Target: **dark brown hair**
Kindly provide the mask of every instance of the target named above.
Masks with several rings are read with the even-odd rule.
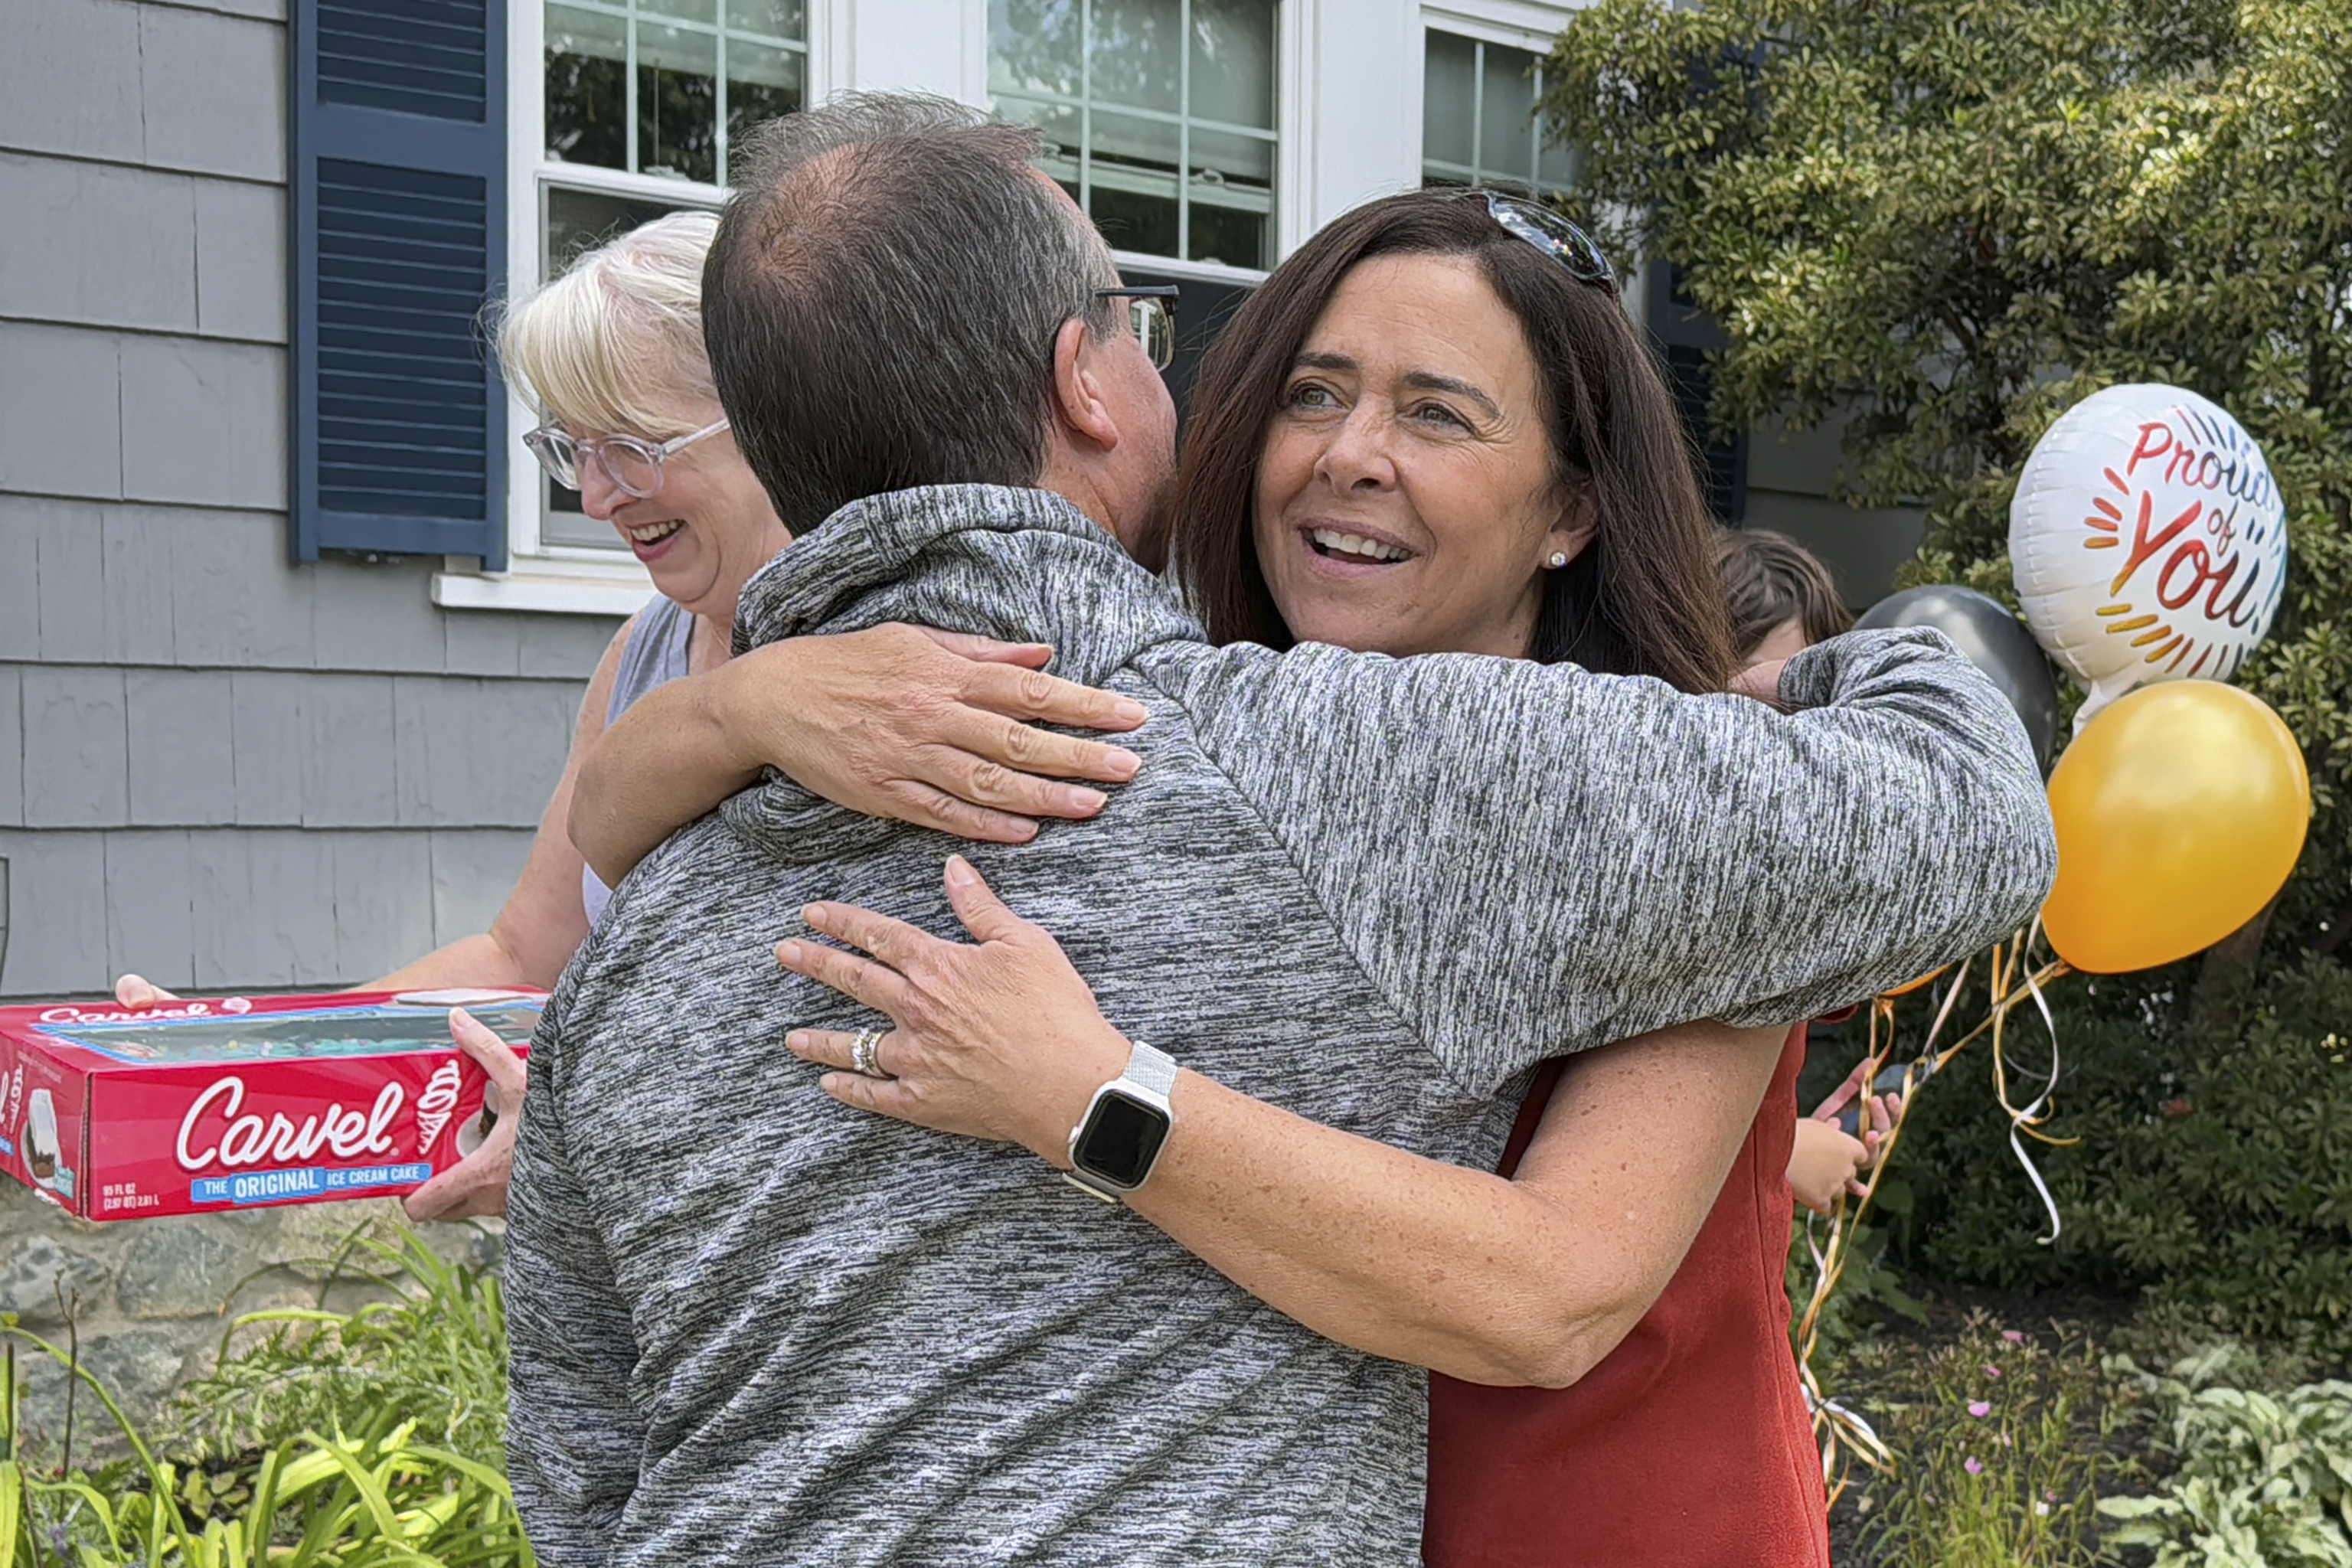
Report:
[[[1279,267],[1240,309],[1203,360],[1192,399],[1176,505],[1178,570],[1213,640],[1287,647],[1294,641],[1271,596],[1256,555],[1252,524],[1256,472],[1269,424],[1307,336],[1348,274],[1367,258],[1393,255],[1468,256],[1520,326],[1537,368],[1557,479],[1564,494],[1589,491],[1596,526],[1592,541],[1567,568],[1549,573],[1530,656],[1542,662],[1571,661],[1601,672],[1655,676],[1687,692],[1721,690],[1736,667],[1729,627],[1711,555],[1712,522],[1700,494],[1693,449],[1653,354],[1615,299],[1496,224],[1481,201],[1434,189],[1376,200],[1333,221]]]
[[[1837,636],[1853,627],[1853,617],[1842,600],[1827,567],[1788,536],[1766,529],[1723,531],[1717,540],[1716,563],[1731,618],[1734,645],[1740,658],[1748,659],[1774,629],[1793,618],[1809,645]]]

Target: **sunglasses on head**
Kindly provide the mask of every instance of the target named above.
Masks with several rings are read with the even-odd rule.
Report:
[[[1491,190],[1474,188],[1461,193],[1464,199],[1483,199],[1489,216],[1505,230],[1557,260],[1575,279],[1604,289],[1613,300],[1621,295],[1615,272],[1597,243],[1581,228],[1541,204]]]

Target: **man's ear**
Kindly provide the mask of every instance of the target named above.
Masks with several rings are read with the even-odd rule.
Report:
[[[1081,318],[1074,318],[1063,323],[1055,339],[1053,364],[1053,397],[1055,419],[1081,447],[1092,448],[1097,455],[1114,449],[1121,436],[1097,374],[1096,361],[1098,346]]]

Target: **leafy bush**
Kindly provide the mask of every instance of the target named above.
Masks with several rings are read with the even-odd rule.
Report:
[[[2275,1396],[2224,1384],[2247,1371],[2242,1352],[2227,1343],[2175,1363],[2168,1375],[2149,1374],[2123,1361],[2115,1370],[2138,1380],[2166,1415],[2169,1429],[2162,1443],[2179,1467],[2154,1496],[2105,1499],[2100,1512],[2127,1522],[2111,1537],[2116,1544],[2154,1548],[2156,1568],[2352,1568],[2352,1384],[2332,1382],[2303,1385]]]
[[[1857,1220],[1849,1214],[1843,1222],[1848,1228],[1845,1262],[1835,1289],[1823,1303],[1816,1321],[1817,1353],[1833,1356],[1874,1324],[1897,1317],[1921,1325],[1928,1321],[1926,1307],[1904,1289],[1902,1276],[1888,1258],[1891,1233],[1873,1221],[1881,1216],[1907,1219],[1915,1201],[1911,1183],[1891,1171],[1882,1180],[1870,1215]],[[1791,1341],[1797,1341],[1820,1274],[1813,1252],[1826,1244],[1831,1221],[1800,1210],[1793,1230],[1783,1280],[1791,1309]]]
[[[353,1236],[330,1264],[320,1300],[332,1284],[362,1281],[388,1292],[388,1299],[344,1314],[317,1308],[265,1311],[242,1316],[229,1328],[215,1372],[183,1388],[165,1417],[173,1442],[202,1459],[261,1450],[307,1429],[375,1436],[408,1421],[439,1443],[503,1469],[508,1344],[502,1289],[496,1276],[444,1260],[414,1231],[399,1229],[388,1242],[363,1231]]]
[[[2144,1284],[2186,1313],[2215,1312],[2234,1332],[2315,1333],[2343,1352],[2352,1297],[2352,1179],[2345,1138],[2352,1089],[2331,1040],[2352,1033],[2336,954],[2352,926],[2352,342],[2344,327],[2352,269],[2352,0],[1959,0],[1890,5],[1884,0],[1600,0],[1572,18],[1546,65],[1544,111],[1585,154],[1578,207],[1622,247],[1675,261],[1681,286],[1722,325],[1713,414],[1719,427],[1844,420],[1844,500],[1925,509],[1927,540],[1906,581],[1958,581],[2010,597],[2005,519],[2032,444],[2065,407],[2107,384],[2153,380],[2192,387],[2236,415],[2264,448],[2287,509],[2292,560],[2280,620],[2238,679],[2279,710],[2301,742],[2314,785],[2310,839],[2266,929],[2226,961],[2069,986],[2054,998],[2072,1074],[2053,1131],[2083,1136],[2077,1152],[2046,1152],[2068,1233],[2046,1251],[2030,1240],[2046,1228],[1987,1097],[1982,1056],[1962,1058],[1921,1108],[1930,1133],[1901,1156],[1920,1188],[1915,1252],[1963,1280]]]
[[[2105,384],[2150,380],[2191,387],[2235,414],[2264,448],[2286,506],[2294,563],[2279,624],[2239,679],[2278,709],[2303,743],[2314,782],[2312,839],[2276,916],[2283,952],[2335,951],[2352,919],[2352,352],[2343,318],[2352,279],[2352,0],[1956,0],[1891,5],[1881,0],[1602,0],[1573,17],[1546,64],[1544,111],[1585,154],[1579,205],[1625,248],[1676,261],[1688,294],[1722,323],[1713,416],[1727,429],[1780,416],[1801,426],[1845,418],[1843,496],[1862,505],[1924,505],[1928,533],[1910,581],[1960,581],[2007,595],[2006,518],[2019,471],[2035,441],[2064,408]]]
[[[505,1338],[503,1308],[495,1279],[438,1259],[412,1232],[387,1243],[355,1237],[329,1276],[331,1285],[359,1274],[395,1292],[394,1299],[345,1314],[319,1310],[257,1314],[234,1326],[215,1373],[182,1394],[181,1424],[162,1445],[143,1437],[97,1378],[63,1350],[0,1316],[7,1367],[0,1398],[0,1568],[55,1562],[100,1568],[522,1568],[535,1563],[502,1473]],[[86,1471],[28,1450],[18,1415],[17,1350],[56,1358],[111,1416],[131,1456]],[[261,1337],[230,1348],[256,1328]]]
[[[2034,1245],[2046,1222],[2007,1144],[2007,1123],[1993,1100],[1989,1057],[1974,1045],[1916,1096],[1895,1168],[1966,1173],[1959,1180],[1917,1182],[1917,1209],[1897,1248],[1941,1278],[2019,1289],[2074,1283],[2142,1291],[2153,1311],[2200,1343],[2221,1334],[2291,1343],[2336,1368],[2352,1360],[2352,971],[2316,959],[2273,978],[2241,1040],[2217,1043],[2191,1030],[2163,994],[2080,978],[2068,982],[2059,1031],[2064,1068],[2054,1129],[2078,1140],[2069,1148],[2029,1146],[2059,1203],[2066,1226],[2053,1247]]]
[[[1858,1342],[1844,1362],[1845,1402],[1861,1408],[1897,1458],[1892,1475],[1870,1477],[1856,1500],[1869,1560],[1887,1568],[2062,1568],[2097,1562],[2096,1490],[2117,1479],[2119,1464],[2104,1447],[2116,1416],[2101,1386],[2097,1359],[2084,1342],[2066,1335],[2048,1344],[1975,1313],[1958,1332],[1922,1351],[1911,1341],[1893,1338]]]

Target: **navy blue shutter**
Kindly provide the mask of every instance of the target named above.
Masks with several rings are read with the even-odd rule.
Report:
[[[293,555],[309,562],[324,551],[477,555],[494,570],[507,563],[505,393],[480,323],[484,302],[503,292],[506,237],[506,0],[289,0],[290,182],[294,431]]]

